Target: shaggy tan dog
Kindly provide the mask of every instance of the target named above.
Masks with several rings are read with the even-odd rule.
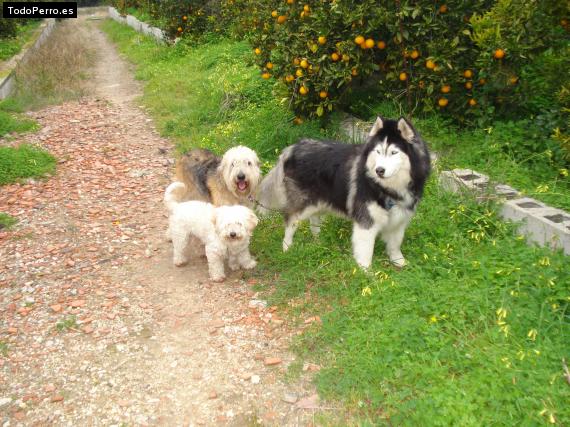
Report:
[[[254,151],[244,146],[237,146],[228,150],[221,159],[208,150],[204,149],[194,149],[185,154],[176,164],[176,179],[186,185],[187,191],[182,200],[197,200],[211,203],[216,206],[240,204],[246,206],[252,206],[251,197],[255,192],[261,176],[258,157]]]

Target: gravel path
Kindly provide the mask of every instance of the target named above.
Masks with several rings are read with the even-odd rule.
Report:
[[[5,186],[0,189],[0,210],[17,217],[20,223],[12,230],[0,232],[0,423],[4,426],[31,425],[225,425],[311,425],[317,403],[309,380],[316,366],[308,364],[300,380],[286,385],[283,374],[294,358],[287,350],[292,335],[299,333],[284,322],[277,311],[258,300],[252,288],[255,283],[235,273],[223,284],[209,283],[203,259],[183,268],[172,267],[170,246],[163,240],[166,218],[162,203],[163,188],[171,181],[173,160],[171,144],[158,135],[151,120],[135,102],[141,90],[129,69],[97,27],[97,22],[82,17],[73,23],[87,32],[98,61],[92,72],[92,95],[83,100],[50,107],[31,114],[42,125],[39,133],[22,136],[16,141],[37,144],[52,152],[59,161],[57,175],[49,179]]]

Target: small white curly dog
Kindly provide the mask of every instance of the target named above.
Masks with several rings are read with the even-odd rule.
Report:
[[[194,201],[179,202],[180,198],[186,191],[186,185],[181,182],[174,182],[167,187],[164,196],[164,202],[170,214],[169,219],[169,226],[165,236],[173,242],[173,261],[176,266],[181,266],[188,261],[184,251],[194,235],[204,244],[209,270],[210,279],[219,282],[225,280],[224,262],[227,258],[229,268],[234,271],[240,268],[251,269],[255,267],[257,263],[248,250],[251,235],[259,220],[251,209],[240,205],[214,207],[210,202]]]

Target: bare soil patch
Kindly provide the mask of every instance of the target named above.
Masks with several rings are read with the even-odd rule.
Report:
[[[140,85],[133,81],[128,65],[120,58],[93,21],[84,16],[73,23],[87,34],[88,48],[96,52],[96,62],[91,71],[91,95],[80,100],[49,107],[31,114],[42,126],[38,133],[21,137],[15,141],[37,144],[53,153],[59,161],[57,175],[49,179],[5,186],[0,190],[0,210],[16,217],[20,223],[12,230],[0,230],[0,422],[10,425],[251,425],[257,422],[267,425],[306,425],[312,417],[316,401],[304,399],[315,394],[306,377],[294,384],[285,384],[283,374],[294,358],[288,351],[290,337],[298,332],[288,326],[275,309],[260,302],[252,288],[256,281],[235,273],[224,284],[210,284],[203,259],[181,269],[172,266],[170,245],[163,240],[166,218],[162,202],[163,190],[172,178],[172,146],[158,135],[150,118],[133,101],[140,93]]]

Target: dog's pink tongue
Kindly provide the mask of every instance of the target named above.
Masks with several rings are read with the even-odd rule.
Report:
[[[241,191],[245,190],[247,187],[247,183],[244,181],[240,181],[236,184],[238,185],[238,189]]]

